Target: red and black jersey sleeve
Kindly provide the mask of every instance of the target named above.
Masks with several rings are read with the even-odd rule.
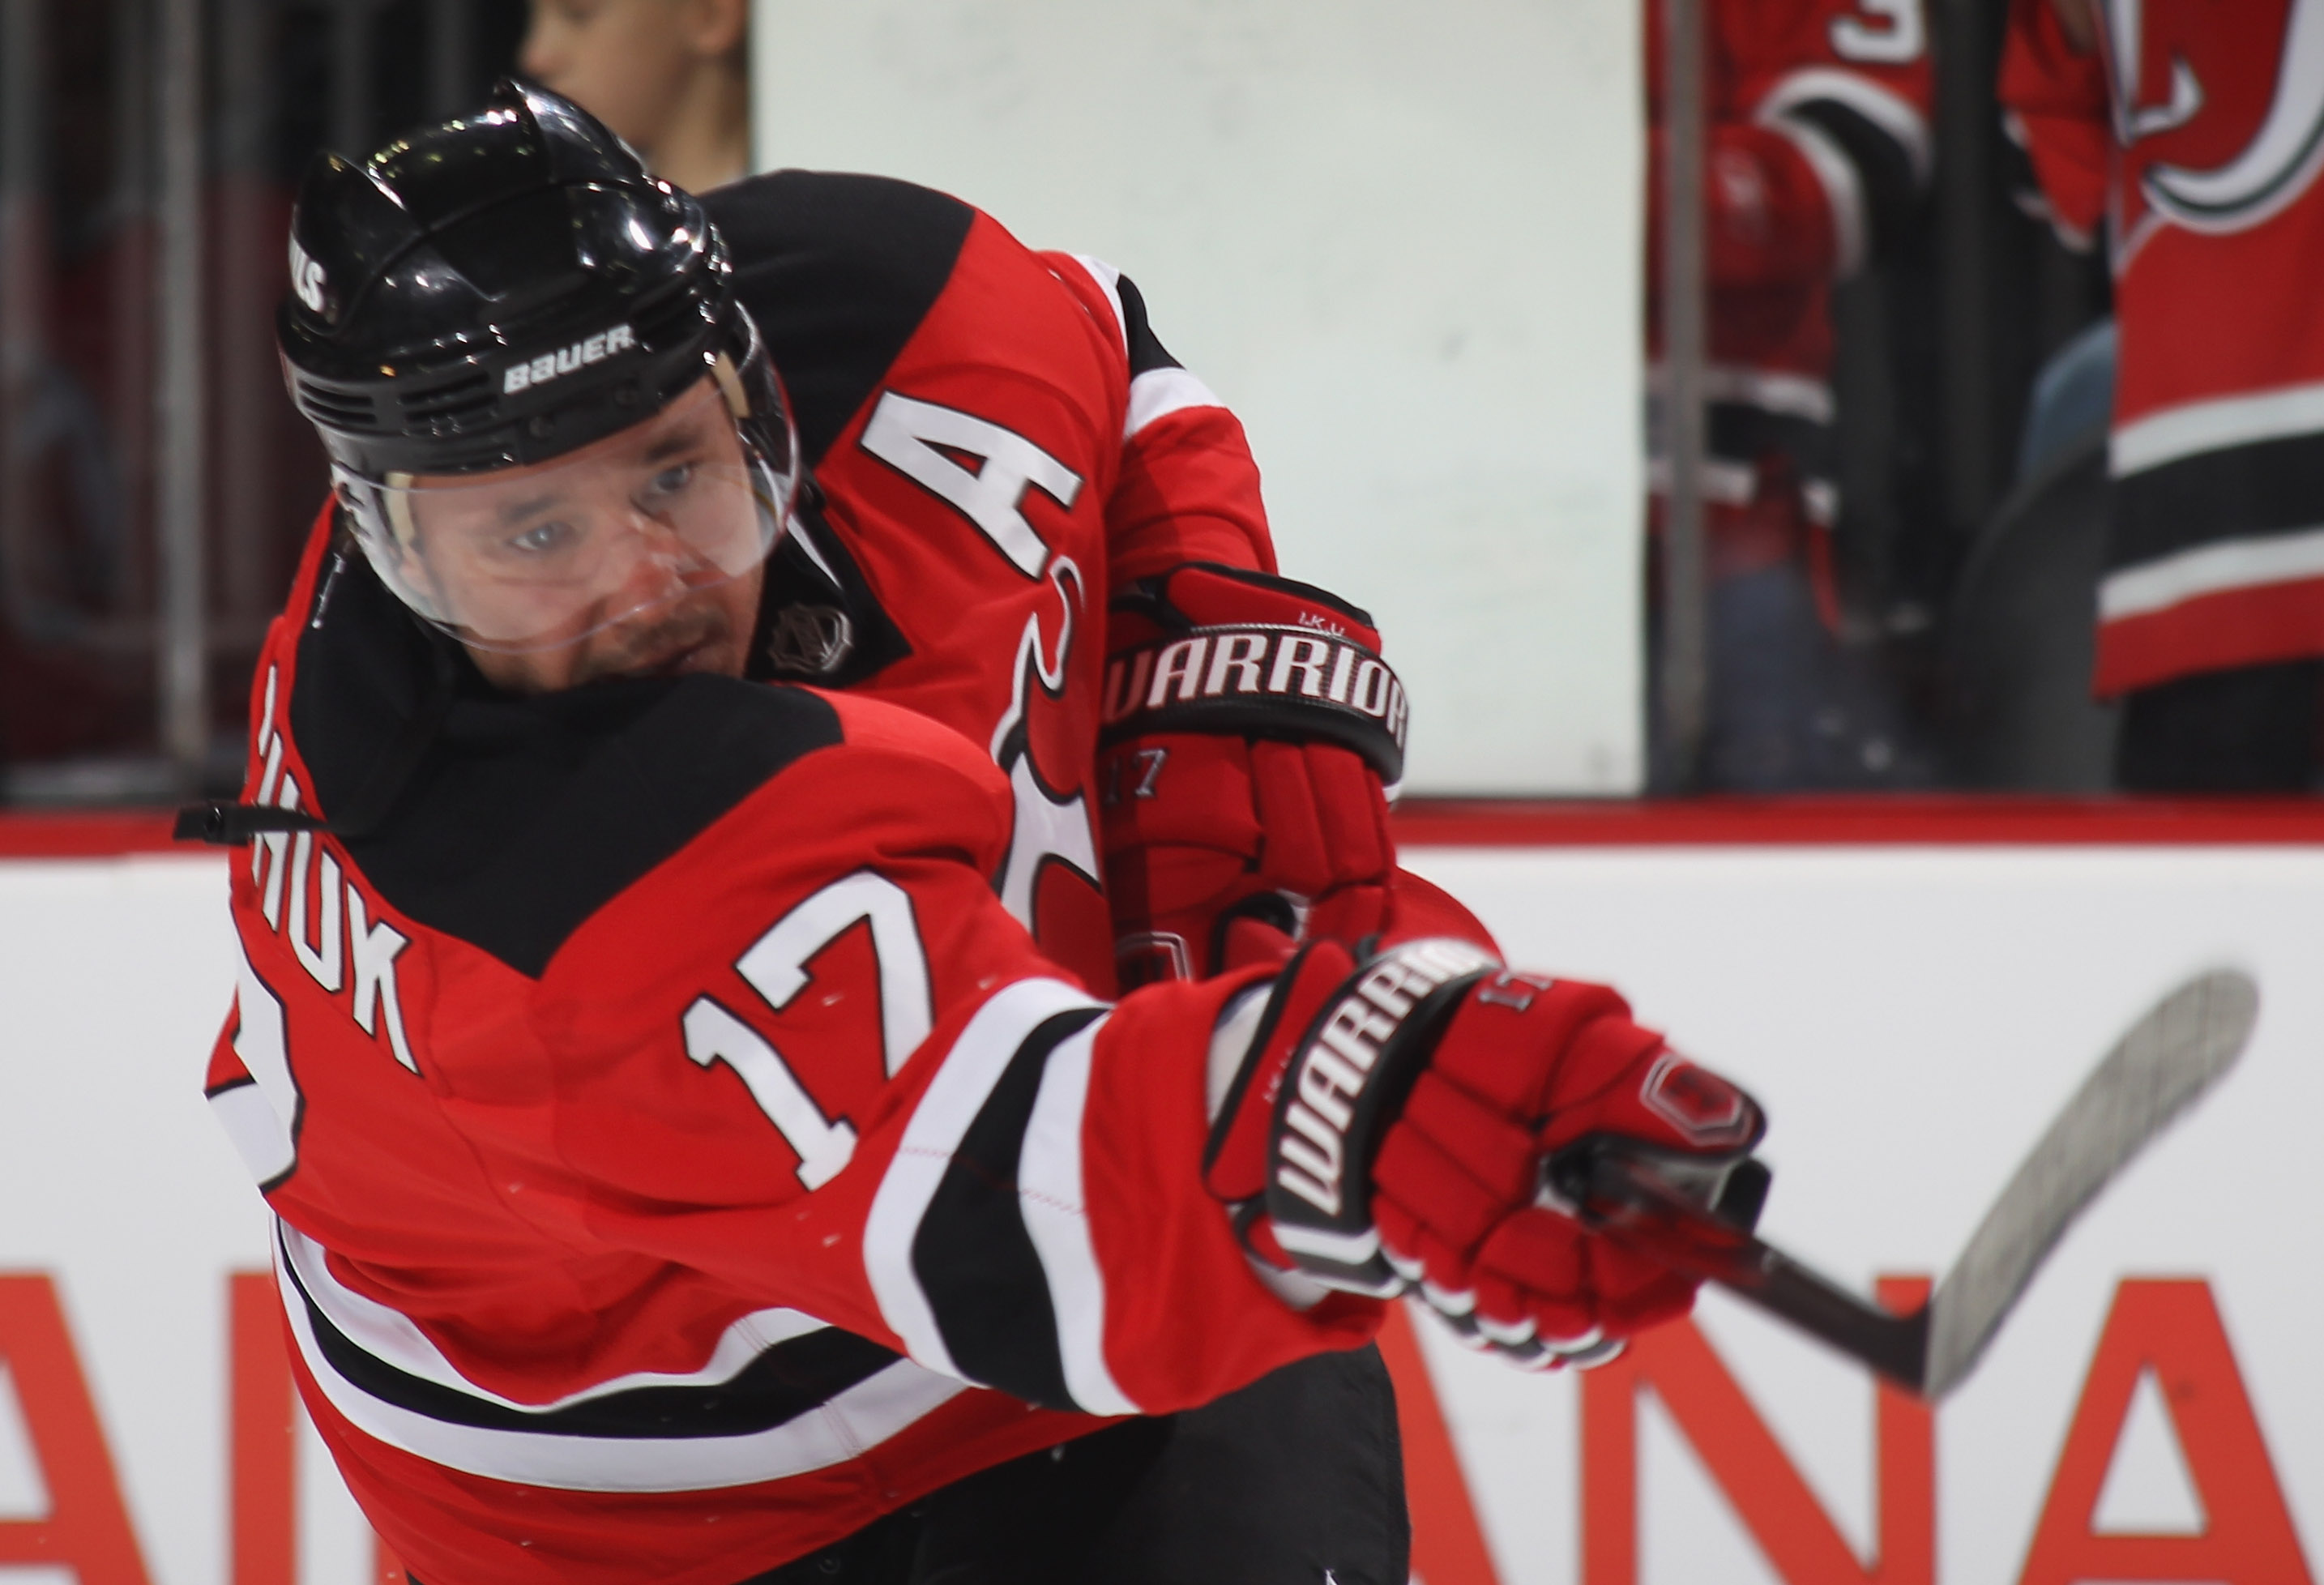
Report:
[[[1167,350],[1151,325],[1143,295],[1127,275],[1086,254],[1044,253],[1056,275],[1118,340],[1129,382],[1120,468],[1106,510],[1111,585],[1116,588],[1194,560],[1272,572],[1277,568],[1254,463],[1242,425],[1214,392]]]

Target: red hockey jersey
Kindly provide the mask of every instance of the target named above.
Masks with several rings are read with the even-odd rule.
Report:
[[[497,696],[332,540],[327,514],[257,673],[247,797],[358,827],[265,836],[234,868],[242,978],[208,1076],[211,1102],[278,1213],[278,1267],[303,1396],[361,1503],[391,1545],[431,1585],[549,1580],[732,1585],[975,1469],[1083,1433],[1104,1415],[1204,1402],[1294,1358],[1368,1336],[1376,1307],[1343,1298],[1297,1314],[1260,1286],[1199,1178],[1206,1045],[1229,983],[1153,988],[1110,1009],[1028,938],[1020,918],[1068,938],[1074,885],[1096,898],[1086,792],[1105,584],[1196,557],[1267,564],[1254,475],[1232,419],[1159,352],[1132,290],[1100,266],[1031,253],[965,205],[897,183],[789,175],[716,197],[747,297],[785,373],[824,496],[801,536],[861,620],[839,693],[712,677],[613,683],[530,700]],[[1110,939],[1098,901],[1086,963],[1103,972]]]
[[[2073,50],[2046,0],[2015,0],[2000,94],[2064,235],[2088,238],[2103,220],[2112,250],[2119,345],[2111,456],[2113,517],[2107,570],[2100,585],[2096,690],[2107,696],[2203,671],[2324,654],[2324,326],[2306,304],[2316,261],[2324,257],[2324,69],[2313,50],[2324,34],[2324,6],[2314,0],[2237,0],[2223,8],[2185,0],[2150,0],[2141,7],[2092,6],[2099,47],[2087,55]]]
[[[1010,788],[979,747],[907,710],[849,696],[699,677],[511,700],[462,680],[381,835],[270,834],[234,866],[234,913],[244,953],[235,1014],[211,1060],[209,1098],[279,1216],[279,1272],[307,1404],[368,1515],[416,1572],[433,1582],[639,1580],[724,1585],[834,1539],[939,1483],[1089,1429],[1088,1418],[1204,1402],[1303,1353],[1361,1341],[1375,1318],[1354,1300],[1296,1313],[1260,1286],[1201,1177],[1206,1047],[1231,981],[1145,990],[1110,1009],[1043,959],[993,892],[1013,825]],[[329,567],[321,536],[263,659],[252,773],[258,801],[322,814],[352,806],[421,702],[441,640],[420,633],[358,561]]]
[[[1927,118],[1932,88],[1923,0],[1709,0],[1705,6],[1707,265],[1710,281],[1710,459],[1703,486],[1714,509],[1750,506],[1771,455],[1796,479],[1808,519],[1829,528],[1837,515],[1837,463],[1833,454],[1830,282],[1851,275],[1904,227],[1929,180],[1932,154]],[[1663,7],[1646,6],[1651,232],[1658,231],[1663,204]],[[1659,242],[1649,241],[1650,382],[1660,387]],[[1667,492],[1667,462],[1655,425],[1653,477],[1657,493]]]

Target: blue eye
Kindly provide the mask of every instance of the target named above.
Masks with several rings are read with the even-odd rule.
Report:
[[[565,548],[576,537],[570,525],[558,519],[535,525],[506,541],[511,548],[529,555],[542,555]]]
[[[661,469],[650,480],[643,493],[648,502],[664,500],[683,493],[692,482],[695,471],[695,464],[686,463]]]

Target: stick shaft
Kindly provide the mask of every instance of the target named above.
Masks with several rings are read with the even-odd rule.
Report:
[[[1898,1316],[1851,1293],[1796,1259],[1725,1220],[1658,1174],[1652,1161],[1600,1147],[1565,1170],[1562,1180],[1584,1193],[1570,1196],[1601,1234],[1675,1269],[1713,1281],[1916,1393],[1924,1389],[1930,1321],[1926,1308]]]

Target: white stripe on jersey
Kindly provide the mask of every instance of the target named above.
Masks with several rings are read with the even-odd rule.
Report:
[[[2108,622],[2154,613],[2193,599],[2240,588],[2262,586],[2324,577],[2324,527],[2297,532],[2226,541],[2194,548],[2108,574],[2100,582],[2098,602],[2100,621]]]
[[[1102,1006],[1065,981],[1040,977],[1019,981],[1000,991],[979,1009],[947,1051],[915,1110],[875,1194],[863,1230],[866,1276],[883,1318],[914,1360],[948,1376],[960,1376],[912,1262],[913,1244],[923,1219],[965,1134],[1021,1045],[1040,1024],[1063,1011]]]
[[[2312,383],[2184,403],[2149,413],[2115,429],[2110,441],[2110,472],[2116,479],[2205,452],[2324,430],[2324,383]]]
[[[1127,359],[1129,348],[1125,314],[1119,291],[1120,271],[1102,261],[1089,255],[1075,253],[1069,255],[1091,278],[1101,290],[1111,308],[1117,338]]]
[[[484,1478],[556,1489],[607,1492],[679,1492],[757,1484],[846,1463],[899,1433],[964,1390],[963,1384],[901,1359],[779,1426],[738,1435],[682,1438],[598,1437],[478,1427],[438,1419],[376,1397],[337,1372],[319,1346],[307,1306],[284,1271],[286,1251],[278,1244],[277,1261],[294,1341],[321,1391],[340,1415],[367,1436],[441,1466]],[[462,1381],[465,1391],[490,1400],[492,1396]]]
[[[1833,228],[1835,253],[1832,279],[1851,279],[1863,266],[1868,252],[1868,232],[1861,175],[1853,161],[1823,128],[1806,119],[1785,114],[1764,118],[1763,124],[1793,144],[1811,168],[1824,193]]]
[[[1714,504],[1748,507],[1757,496],[1757,472],[1748,465],[1707,458],[1699,479],[1704,500]],[[1671,493],[1672,469],[1668,457],[1651,457],[1646,469],[1649,493],[1665,496]]]
[[[1897,143],[1906,156],[1916,187],[1926,188],[1932,173],[1934,152],[1931,132],[1925,116],[1904,98],[1879,82],[1852,71],[1832,67],[1809,67],[1785,76],[1762,98],[1754,113],[1754,119],[1765,125],[1806,104],[1821,98],[1855,111]]]
[[[1713,363],[1704,369],[1704,396],[1707,401],[1748,406],[1772,413],[1826,424],[1834,421],[1835,403],[1831,384],[1812,375],[1752,366]],[[1669,379],[1668,364],[1657,362],[1647,371],[1648,392],[1657,395],[1667,392]]]
[[[266,1184],[286,1173],[296,1164],[296,1152],[290,1130],[255,1080],[217,1090],[207,1097],[215,1120],[221,1126],[256,1184]]]
[[[549,1402],[529,1403],[495,1394],[464,1377],[414,1322],[396,1310],[343,1286],[329,1270],[323,1247],[293,1228],[277,1221],[281,1253],[290,1270],[279,1274],[287,1309],[301,1309],[300,1290],[343,1335],[367,1353],[402,1372],[500,1406],[529,1413],[548,1413],[640,1387],[717,1387],[735,1378],[767,1349],[791,1339],[826,1329],[826,1322],[795,1310],[776,1307],[747,1314],[729,1325],[702,1368],[685,1373],[633,1372],[603,1381]]]
[[[1120,1415],[1142,1412],[1113,1379],[1104,1356],[1105,1292],[1087,1220],[1082,1174],[1082,1129],[1094,1042],[1105,1020],[1100,1018],[1056,1046],[1050,1055],[1021,1145],[1018,1178],[1019,1213],[1042,1266],[1056,1320],[1060,1359],[1067,1388],[1076,1405],[1092,1415]]]
[[[1200,378],[1182,367],[1170,366],[1146,371],[1131,382],[1123,436],[1125,443],[1160,418],[1187,409],[1226,406]]]

